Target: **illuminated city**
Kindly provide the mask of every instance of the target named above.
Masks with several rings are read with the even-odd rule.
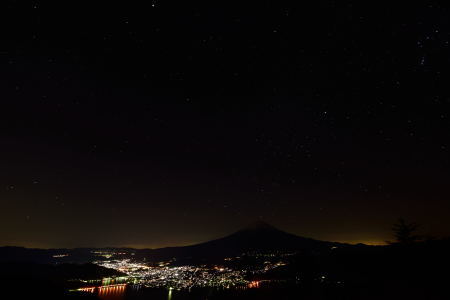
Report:
[[[205,265],[195,266],[191,265],[179,266],[171,266],[172,261],[166,262],[160,262],[156,264],[150,264],[142,262],[137,262],[129,258],[119,259],[95,261],[93,263],[100,266],[116,270],[125,273],[128,277],[120,277],[113,280],[113,284],[125,280],[129,283],[135,285],[141,285],[146,287],[161,288],[186,289],[211,287],[214,288],[254,288],[259,287],[259,281],[247,279],[255,274],[263,274],[278,267],[286,265],[283,261],[272,262],[270,261],[264,261],[261,266],[244,269],[235,269],[228,267],[217,265]],[[225,258],[224,263],[231,261],[237,262],[241,257]],[[117,253],[110,253],[105,256],[112,257],[117,256]],[[108,285],[109,281],[104,279],[101,285]],[[273,253],[270,257],[274,258]]]

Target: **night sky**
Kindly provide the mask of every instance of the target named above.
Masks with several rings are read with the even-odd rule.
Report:
[[[39,247],[117,246],[152,247],[192,244],[226,235],[260,218],[288,232],[331,241],[378,243],[391,239],[390,227],[400,217],[422,224],[422,234],[450,236],[450,10],[436,1],[423,1],[419,4],[352,1],[169,1],[18,1],[3,0],[0,9],[0,245]]]

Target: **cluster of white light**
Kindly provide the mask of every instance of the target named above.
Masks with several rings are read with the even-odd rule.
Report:
[[[181,266],[179,267],[158,267],[149,269],[141,279],[144,285],[154,287],[173,287],[179,289],[187,289],[195,287],[216,287],[227,288],[247,285],[248,281],[244,279],[244,275],[242,271],[234,270],[223,268],[200,267],[192,266]]]
[[[262,274],[279,267],[285,265],[285,261],[280,260],[280,256],[285,256],[287,255],[260,253],[252,253],[251,256],[265,258],[264,262],[257,266],[247,267],[240,269],[234,269],[221,266],[193,266],[189,265],[181,266],[170,266],[171,262],[161,262],[156,265],[151,265],[126,258],[93,262],[99,265],[125,273],[129,276],[129,282],[149,287],[161,287],[181,289],[188,289],[196,287],[210,287],[225,288],[248,287],[251,282],[246,279],[248,274]],[[226,258],[224,261],[237,261],[242,257]]]
[[[93,262],[101,266],[117,270],[127,274],[131,278],[133,278],[133,283],[144,285],[148,287],[172,287],[178,289],[186,289],[194,287],[221,287],[226,288],[238,286],[244,286],[248,284],[248,281],[244,279],[244,272],[241,270],[233,270],[228,268],[218,267],[212,267],[182,266],[172,267],[162,263],[158,266],[149,266],[143,263],[134,262],[129,259],[102,261]]]
[[[132,274],[136,272],[140,273],[140,271],[145,271],[149,269],[150,267],[144,263],[134,262],[129,259],[116,259],[118,260],[100,261],[95,261],[94,263],[101,266],[119,271],[127,274],[131,276]]]

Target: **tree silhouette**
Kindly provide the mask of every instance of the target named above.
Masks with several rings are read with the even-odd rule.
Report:
[[[401,218],[393,225],[392,230],[393,230],[396,241],[396,243],[403,244],[410,244],[418,241],[422,238],[418,235],[414,233],[416,233],[419,226],[417,223],[408,223],[402,218]]]

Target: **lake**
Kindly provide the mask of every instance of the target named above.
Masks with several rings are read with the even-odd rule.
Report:
[[[157,288],[146,288],[134,286],[119,286],[103,288],[94,292],[102,300],[142,300],[146,299],[151,300],[221,300],[230,299],[263,300],[274,299],[278,300],[303,298],[304,299],[340,299],[339,295],[322,289],[318,290],[302,289],[298,287],[270,288],[234,289],[224,289],[202,288],[190,290],[181,290]]]

